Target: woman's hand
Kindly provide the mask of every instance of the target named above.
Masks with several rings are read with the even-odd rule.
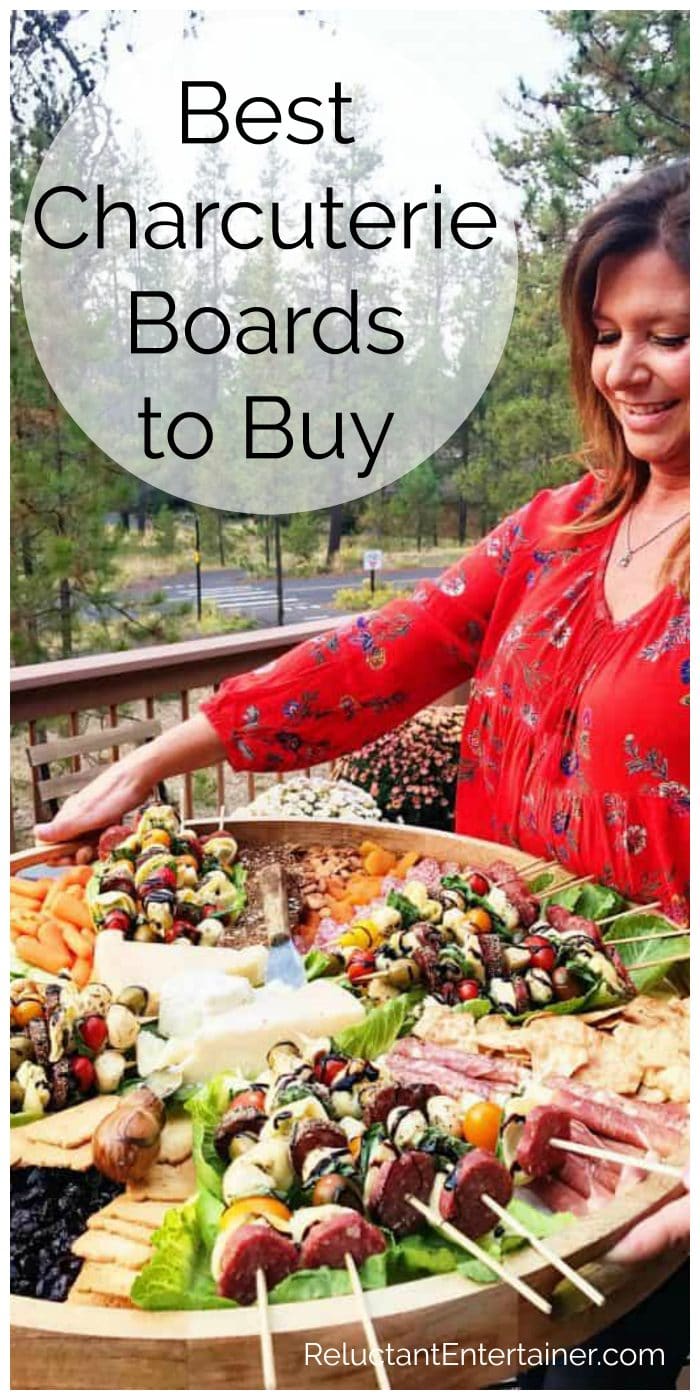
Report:
[[[48,823],[39,824],[34,828],[37,841],[49,843],[71,839],[86,831],[97,831],[121,820],[124,814],[138,806],[147,796],[154,783],[146,764],[133,763],[135,755],[131,755],[111,765],[92,782],[68,798],[57,815]]]
[[[690,1223],[690,1195],[686,1193],[655,1212],[636,1226],[616,1244],[607,1257],[614,1262],[625,1263],[638,1263],[652,1259],[672,1248],[684,1244],[689,1247]],[[689,1189],[689,1167],[686,1167],[683,1180],[687,1193]]]
[[[99,774],[95,780],[70,797],[53,820],[35,826],[36,840],[46,843],[71,839],[86,831],[97,831],[122,819],[123,815],[141,804],[159,781],[219,762],[225,755],[223,746],[211,724],[203,714],[199,714],[137,749]]]

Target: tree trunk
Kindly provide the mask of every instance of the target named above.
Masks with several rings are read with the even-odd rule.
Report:
[[[119,511],[121,525],[127,534],[130,527],[130,511],[127,509]]]
[[[61,639],[62,657],[68,657],[72,655],[72,627],[71,604],[71,588],[69,579],[62,578],[59,585],[59,606]]]
[[[460,495],[458,503],[458,541],[460,545],[464,545],[466,540],[467,530],[467,503],[464,496]]]
[[[334,557],[339,551],[342,539],[342,513],[343,509],[342,505],[335,505],[331,507],[329,515],[329,527],[326,564],[327,567],[331,567]]]
[[[281,533],[279,516],[275,516],[274,521],[275,559],[276,587],[277,595],[277,618],[278,626],[282,626],[284,621],[283,577],[282,568]]]
[[[271,561],[271,518],[267,517],[265,521],[264,535],[265,565],[267,570],[270,571]]]

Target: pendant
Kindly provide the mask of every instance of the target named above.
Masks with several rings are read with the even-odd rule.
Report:
[[[623,568],[627,568],[630,563],[633,555],[629,552],[622,556],[618,561],[618,567]]]

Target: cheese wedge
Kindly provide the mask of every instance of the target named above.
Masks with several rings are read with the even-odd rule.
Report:
[[[267,960],[267,948],[262,944],[254,944],[242,949],[215,947],[199,947],[186,943],[141,943],[124,939],[121,930],[109,929],[101,932],[96,938],[93,981],[105,983],[116,996],[126,985],[138,985],[147,989],[155,1006],[158,1002],[163,984],[167,979],[205,972],[217,972],[245,978],[255,986],[264,982]]]

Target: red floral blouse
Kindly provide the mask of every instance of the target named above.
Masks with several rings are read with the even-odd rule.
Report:
[[[455,829],[561,861],[577,873],[591,875],[639,901],[659,900],[670,915],[686,923],[689,874],[689,607],[673,585],[668,585],[647,605],[622,622],[613,621],[604,598],[603,578],[617,523],[577,536],[551,529],[573,521],[591,501],[596,483],[588,476],[575,484],[541,493],[506,520],[436,581],[422,583],[408,601],[398,601],[301,645],[277,661],[226,682],[202,708],[222,740],[233,768],[257,771],[295,769],[335,758],[382,734],[471,676],[474,685],[464,724]]]

